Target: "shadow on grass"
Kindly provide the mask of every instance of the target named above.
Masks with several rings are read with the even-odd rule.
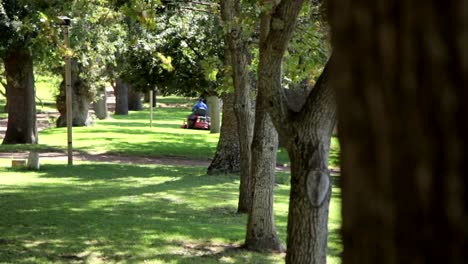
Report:
[[[217,177],[201,175],[201,171],[192,168],[167,166],[155,167],[124,166],[104,164],[75,165],[71,168],[60,165],[45,165],[38,178],[53,182],[38,184],[24,184],[12,187],[3,187],[0,196],[0,209],[2,213],[0,220],[0,262],[14,263],[59,262],[77,261],[82,262],[96,262],[91,258],[97,258],[105,262],[123,261],[140,263],[149,258],[165,259],[164,255],[183,260],[187,258],[184,248],[203,243],[211,244],[211,240],[221,240],[228,244],[238,241],[244,234],[245,216],[237,215],[235,205],[227,201],[236,201],[237,177],[229,176]]]
[[[146,166],[92,163],[88,164],[77,164],[72,167],[61,165],[44,165],[40,172],[21,174],[25,179],[21,184],[0,186],[0,262],[13,263],[139,263],[157,261],[180,263],[282,263],[284,256],[245,251],[238,248],[245,236],[246,216],[236,214],[238,175],[204,175],[204,168],[173,166]],[[339,257],[341,253],[341,241],[338,228],[331,228],[329,236],[329,256]],[[283,238],[286,230],[287,214],[276,214],[276,220]],[[285,205],[288,201],[289,189],[279,188],[274,195]]]
[[[91,130],[75,130],[74,135],[74,149],[85,152],[91,152],[97,148],[102,148],[102,152],[109,154],[120,154],[128,156],[161,157],[182,157],[206,160],[214,156],[215,148],[215,144],[208,140],[211,138],[198,134],[177,134],[169,132],[157,132],[153,133],[149,130],[133,129],[107,129],[95,128]],[[58,133],[64,133],[55,129],[43,131],[43,135],[50,137]],[[91,140],[97,135],[101,135],[97,141]]]

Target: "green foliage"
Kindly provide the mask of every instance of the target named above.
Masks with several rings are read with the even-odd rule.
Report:
[[[67,0],[4,0],[0,6],[0,55],[4,54],[10,50],[20,48],[30,48],[33,52],[36,62],[46,61],[45,65],[53,61],[55,63],[56,59],[61,57],[57,53],[63,53],[63,48],[60,48],[59,34],[60,22],[56,16],[66,14],[65,10],[70,10],[77,1]]]
[[[202,94],[216,94],[224,76],[221,74],[223,65],[223,39],[221,33],[221,29],[218,17],[201,11],[193,11],[188,4],[182,5],[183,13],[165,14],[165,18],[167,22],[167,27],[157,35],[161,42],[160,48],[162,53],[172,58],[172,63],[174,71],[164,73],[158,80],[157,86],[162,94],[175,94],[187,96],[196,96]]]
[[[320,6],[312,5],[304,5],[303,9],[298,20],[295,32],[289,44],[288,50],[285,55],[283,66],[284,74],[283,83],[285,87],[293,87],[298,84],[306,81],[307,85],[313,86],[316,80],[320,74],[330,55],[331,49],[328,38],[329,32],[328,27],[321,17],[316,14],[320,11]]]
[[[132,85],[134,89],[146,92],[154,89],[159,80],[165,73],[167,74],[173,70],[172,61],[172,57],[167,57],[158,51],[158,46],[156,45],[156,41],[148,40],[136,40],[135,44],[131,45],[125,53],[123,58],[125,62],[121,72],[121,78]]]

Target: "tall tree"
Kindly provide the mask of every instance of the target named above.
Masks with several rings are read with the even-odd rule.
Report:
[[[328,166],[328,157],[331,135],[335,121],[335,104],[333,91],[328,84],[328,71],[326,67],[301,109],[297,111],[289,106],[281,81],[283,57],[296,25],[296,20],[303,4],[304,0],[280,1],[272,1],[264,0],[262,4],[260,42],[260,60],[258,68],[258,74],[259,78],[258,89],[265,94],[262,98],[282,141],[285,145],[291,161],[291,188],[288,221],[288,233],[286,263],[325,263],[327,254],[328,216],[328,211],[331,188]]]
[[[254,132],[251,149],[252,153],[250,181],[251,187],[251,204],[249,209],[248,220],[245,244],[245,248],[256,250],[270,250],[282,252],[284,248],[277,234],[274,220],[273,207],[276,162],[278,143],[278,135],[276,130],[267,111],[266,102],[263,98],[264,96],[264,90],[258,90],[256,104]]]
[[[7,129],[3,144],[14,144],[37,143],[37,139],[35,99],[33,66],[32,41],[36,32],[25,25],[24,21],[28,20],[33,24],[37,22],[31,15],[32,11],[37,6],[33,5],[31,7],[25,6],[18,1],[9,0],[0,2],[0,55],[4,64],[6,79],[6,95],[9,115]]]
[[[346,1],[330,0],[329,5],[336,59],[333,65],[333,85],[336,89],[338,105],[342,173],[343,263],[465,263],[468,258],[468,179],[466,173],[468,138],[467,124],[468,120],[468,54],[466,50],[468,42],[468,29],[467,2],[459,0],[421,2],[412,0],[404,1]]]
[[[220,0],[221,15],[226,28],[225,40],[227,48],[226,52],[229,54],[229,64],[231,68],[231,74],[233,82],[235,98],[234,109],[237,118],[241,160],[240,183],[240,190],[238,208],[238,212],[247,213],[251,206],[251,201],[252,195],[250,175],[251,167],[251,146],[253,137],[254,115],[251,100],[251,85],[250,75],[248,69],[249,64],[248,57],[249,57],[247,43],[240,24],[241,14],[241,8],[240,1],[236,0]]]

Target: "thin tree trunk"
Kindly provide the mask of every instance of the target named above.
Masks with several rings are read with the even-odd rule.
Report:
[[[122,79],[118,78],[117,78],[115,82],[114,92],[116,101],[115,104],[115,114],[118,115],[128,115],[128,84],[124,83]]]
[[[143,95],[141,92],[137,91],[130,85],[128,88],[128,109],[134,111],[139,111],[143,110],[142,99]]]
[[[220,133],[220,117],[221,103],[221,99],[217,96],[210,96],[207,98],[207,102],[209,109],[210,115],[209,113],[211,125],[210,126],[210,132],[213,133]]]
[[[253,136],[252,149],[251,181],[252,187],[252,205],[249,212],[245,245],[246,248],[254,250],[271,250],[281,252],[285,250],[277,234],[275,224],[273,210],[273,204],[277,150],[278,144],[278,135],[272,123],[261,98],[264,95],[259,91],[256,107],[254,137]]]
[[[468,39],[467,1],[427,1],[423,3],[415,1],[346,1],[330,1],[330,14],[336,58],[333,68],[334,78],[339,110],[339,128],[342,166],[343,262],[364,264],[373,263],[390,264],[403,263],[466,263],[468,255],[468,180],[466,171],[468,142],[468,54],[466,50]]]
[[[34,86],[33,63],[32,53],[27,49],[19,49],[11,51],[3,58],[7,81],[8,122],[5,137],[2,144],[36,144],[38,140],[37,136],[35,94]]]
[[[240,169],[240,156],[239,137],[237,131],[238,127],[233,108],[234,100],[234,94],[230,93],[222,96],[223,102],[223,110],[221,131],[215,156],[210,165],[207,172],[208,174],[231,173],[239,173]]]
[[[251,206],[252,195],[250,174],[251,168],[251,145],[253,137],[254,114],[250,96],[251,88],[250,84],[251,82],[247,66],[249,65],[248,58],[247,42],[241,38],[240,29],[238,24],[234,23],[234,19],[240,17],[240,1],[224,0],[221,3],[221,12],[224,23],[229,24],[230,30],[225,37],[228,48],[226,51],[227,63],[232,67],[232,75],[235,91],[235,99],[234,110],[237,118],[239,135],[241,159],[240,186],[240,190],[238,208],[238,213],[247,213]]]

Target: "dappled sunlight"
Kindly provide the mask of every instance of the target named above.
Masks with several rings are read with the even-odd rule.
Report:
[[[1,220],[0,231],[6,237],[15,237],[14,241],[8,242],[7,249],[24,259],[16,259],[19,263],[28,261],[28,256],[33,255],[40,259],[46,258],[50,261],[61,261],[73,259],[77,261],[84,261],[91,258],[114,259],[124,259],[128,261],[136,261],[140,258],[154,258],[159,251],[152,238],[160,237],[170,241],[174,236],[195,241],[206,241],[217,239],[225,242],[242,240],[245,221],[245,217],[233,214],[236,202],[235,193],[237,189],[234,184],[224,190],[230,195],[223,197],[227,204],[232,204],[227,215],[224,209],[217,210],[206,207],[207,200],[196,194],[203,193],[202,187],[206,185],[228,183],[235,179],[227,177],[214,177],[201,174],[201,169],[167,166],[145,166],[98,164],[77,164],[70,168],[64,165],[46,165],[39,173],[26,173],[10,171],[16,181],[10,183],[10,188],[17,192],[0,193],[1,209],[5,213]],[[9,178],[2,172],[1,181]],[[175,246],[165,241],[162,246]],[[217,194],[222,198],[224,191]]]
[[[143,128],[139,125],[135,128],[97,125],[89,128],[80,128],[74,129],[73,140],[74,149],[87,152],[107,154],[120,154],[142,156],[164,157],[164,156],[187,157],[205,159],[214,155],[215,147],[219,137],[219,134],[211,134],[207,131],[182,129],[178,127],[173,129],[169,128],[149,127]],[[41,141],[46,143],[50,146],[58,147],[62,145],[66,142],[66,129],[55,128],[43,131],[41,135]],[[64,140],[56,140],[60,138]]]
[[[204,174],[205,168],[175,166],[92,163],[77,163],[72,167],[59,164],[47,164],[38,172],[25,172],[0,168],[1,191],[0,196],[0,210],[4,212],[0,221],[0,254],[6,250],[15,256],[17,264],[31,261],[30,256],[35,256],[34,260],[58,262],[76,261],[80,262],[95,261],[109,262],[175,261],[179,263],[194,263],[206,258],[213,263],[247,263],[253,259],[262,259],[268,263],[282,263],[284,255],[269,255],[244,251],[238,247],[244,242],[246,215],[237,214],[238,175],[221,175],[209,176]],[[275,189],[275,217],[280,238],[286,242],[286,230],[289,189],[287,185],[278,185]],[[329,249],[331,258],[338,258],[342,251],[339,233],[339,200],[334,199],[331,203]],[[334,193],[339,191],[335,185]]]

